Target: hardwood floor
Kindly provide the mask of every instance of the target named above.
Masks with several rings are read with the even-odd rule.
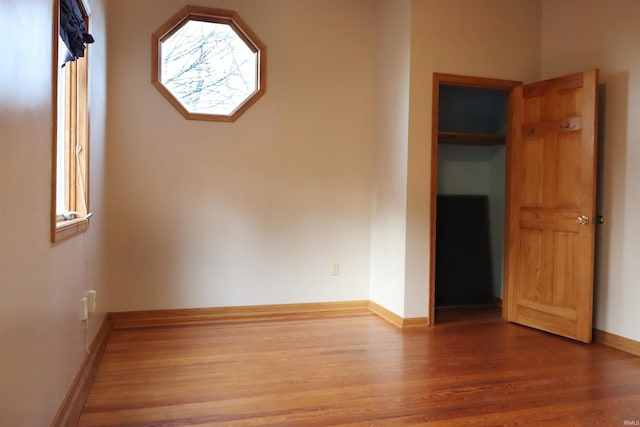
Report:
[[[399,330],[366,310],[346,314],[334,313],[310,317],[117,330],[113,331],[80,419],[79,426],[168,426],[253,425],[325,426],[332,425],[421,425],[448,426],[463,425],[589,425],[620,426],[640,420],[640,358],[598,344],[586,345],[502,321],[497,310],[439,313],[437,327]]]

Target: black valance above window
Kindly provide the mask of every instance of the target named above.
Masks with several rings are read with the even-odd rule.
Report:
[[[77,0],[60,0],[60,14],[59,19],[60,23],[59,34],[67,47],[68,51],[64,62],[73,61],[81,57],[84,57],[85,43],[93,43],[94,39],[87,31],[83,15]]]

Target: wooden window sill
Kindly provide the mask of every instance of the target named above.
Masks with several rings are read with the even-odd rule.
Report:
[[[53,237],[53,243],[58,242],[66,239],[83,232],[88,229],[89,224],[89,220],[86,218],[77,218],[69,220],[59,221],[55,224],[55,229]]]

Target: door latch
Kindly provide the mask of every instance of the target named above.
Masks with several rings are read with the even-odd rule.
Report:
[[[585,225],[589,223],[589,217],[585,215],[581,215],[576,218],[576,222],[581,225]]]

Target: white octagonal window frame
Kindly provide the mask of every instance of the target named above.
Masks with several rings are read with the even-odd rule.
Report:
[[[233,122],[265,93],[266,47],[240,18],[236,12],[195,6],[186,6],[152,34],[152,83],[186,119]]]

